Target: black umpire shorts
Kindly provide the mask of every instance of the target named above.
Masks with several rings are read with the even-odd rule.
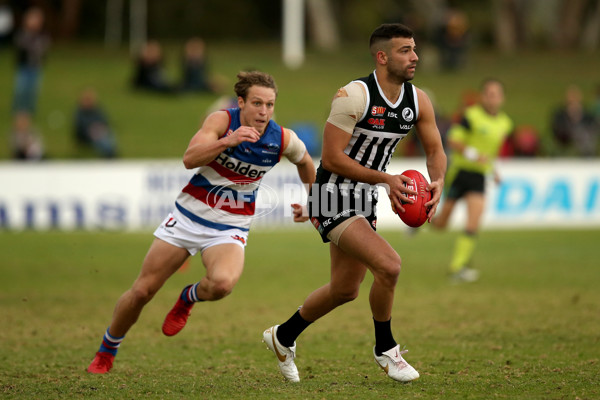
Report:
[[[481,173],[462,170],[459,170],[449,187],[447,193],[447,198],[452,199],[459,199],[469,192],[485,193],[485,176]]]

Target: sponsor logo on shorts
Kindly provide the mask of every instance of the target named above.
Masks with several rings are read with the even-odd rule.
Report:
[[[313,224],[314,227],[318,229],[320,226],[320,224],[317,218],[315,217],[311,217],[310,219],[312,224]]]
[[[170,217],[165,224],[165,227],[170,228],[174,227],[175,226],[177,222],[174,217]]]
[[[231,235],[231,239],[232,237],[233,239],[238,241],[245,245],[246,243],[246,241],[244,237],[237,235]]]

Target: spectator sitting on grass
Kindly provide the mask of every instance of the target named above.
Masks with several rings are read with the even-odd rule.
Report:
[[[560,148],[560,155],[576,155],[586,157],[596,156],[598,153],[597,149],[598,139],[598,127],[593,115],[586,109],[583,103],[583,96],[580,88],[574,85],[570,85],[567,89],[565,95],[565,103],[556,110],[552,118],[552,128],[553,136],[557,144]]]
[[[173,93],[177,91],[173,84],[169,83],[165,75],[162,47],[158,41],[153,40],[148,42],[144,45],[135,65],[135,74],[133,84],[135,88],[161,93]]]
[[[215,88],[208,76],[205,52],[205,42],[200,38],[195,37],[189,39],[185,44],[182,62],[182,75],[181,90],[185,92],[210,93],[215,92]]]
[[[105,113],[100,107],[97,100],[97,93],[90,88],[83,91],[79,98],[74,120],[75,137],[78,144],[92,148],[98,156],[105,158],[111,158],[116,157],[116,142],[114,134],[109,125],[108,119]]]
[[[23,160],[41,160],[44,155],[44,150],[40,134],[33,128],[31,114],[24,111],[15,113],[11,137],[11,144],[13,156],[14,159]]]

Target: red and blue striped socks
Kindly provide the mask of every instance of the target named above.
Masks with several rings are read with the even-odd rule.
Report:
[[[99,352],[104,352],[112,354],[114,356],[116,356],[119,347],[125,336],[119,337],[113,337],[109,332],[110,326],[106,331],[104,335],[102,343],[100,347]]]
[[[197,297],[196,289],[200,282],[188,286],[184,288],[181,294],[181,299],[187,303],[189,304],[201,301],[204,301]]]

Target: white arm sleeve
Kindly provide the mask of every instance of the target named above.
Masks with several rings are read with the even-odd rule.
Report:
[[[282,154],[287,157],[289,161],[295,164],[301,161],[304,156],[306,152],[306,148],[304,143],[300,140],[294,131],[290,129],[286,129],[290,135],[290,139],[287,146]]]
[[[363,85],[357,82],[352,82],[338,90],[332,102],[330,114],[327,121],[346,132],[352,134],[355,126],[364,113],[367,103],[367,95]]]

